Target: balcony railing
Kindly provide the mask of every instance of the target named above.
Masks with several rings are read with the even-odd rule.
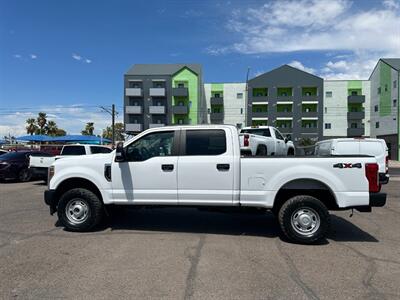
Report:
[[[211,122],[216,121],[222,121],[224,117],[224,113],[222,112],[211,112],[210,114],[210,118]]]
[[[223,97],[211,97],[210,100],[211,105],[223,105],[224,101]]]
[[[301,127],[301,133],[318,133],[318,128],[316,127]]]
[[[131,97],[141,97],[142,95],[142,89],[140,88],[126,88],[125,91],[125,95]]]
[[[252,112],[252,117],[255,118],[267,118],[268,116],[268,112]]]
[[[173,96],[182,97],[188,97],[189,93],[188,92],[188,88],[182,87],[176,87],[178,88],[173,88],[172,93]]]
[[[251,99],[252,99],[252,103],[255,104],[258,102],[268,102],[269,97],[267,96],[252,96]]]
[[[142,106],[126,106],[126,113],[129,114],[142,114]]]
[[[125,131],[128,132],[138,132],[142,131],[142,124],[136,123],[129,123],[125,124]]]
[[[307,95],[309,96],[303,95],[305,96],[301,96],[301,100],[304,101],[316,101],[318,96],[316,95]]]
[[[172,113],[175,114],[188,114],[188,107],[186,106],[173,106],[172,109]]]
[[[152,114],[165,114],[165,106],[149,106],[149,113]]]
[[[302,112],[302,117],[318,117],[318,113],[319,112],[315,111],[304,112],[306,111]]]
[[[285,127],[287,128],[282,127],[278,127],[278,130],[283,134],[285,134],[292,133],[293,129],[292,127]]]
[[[282,111],[280,112],[276,112],[276,116],[279,117],[293,117],[293,112],[286,112]]]
[[[164,97],[166,93],[165,92],[165,88],[150,88],[149,91],[149,95],[153,97]]]
[[[347,118],[353,120],[357,120],[366,118],[365,117],[365,112],[348,112],[347,114]]]
[[[152,128],[163,127],[166,125],[163,123],[150,123],[149,126],[149,128]]]
[[[293,101],[293,96],[277,96],[277,101]]]
[[[348,103],[352,103],[357,104],[366,102],[365,101],[365,96],[363,95],[349,95],[348,98]]]
[[[347,136],[350,137],[359,137],[365,134],[365,129],[363,128],[348,128],[347,131]]]

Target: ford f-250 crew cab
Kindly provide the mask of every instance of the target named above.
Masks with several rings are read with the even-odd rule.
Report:
[[[279,156],[293,155],[295,154],[295,150],[293,142],[289,140],[280,133],[278,129],[270,126],[255,126],[251,127],[246,127],[241,130],[239,136],[241,151],[242,154],[249,155],[257,155],[261,156],[272,155],[281,155]]]
[[[302,243],[312,243],[324,237],[330,225],[328,210],[356,209],[365,212],[371,211],[371,207],[384,205],[386,201],[386,194],[380,192],[380,186],[378,182],[378,166],[374,157],[356,156],[320,157],[241,157],[237,128],[229,125],[205,125],[201,126],[184,126],[162,127],[146,130],[123,144],[119,143],[116,150],[109,154],[66,158],[56,161],[49,169],[49,188],[45,193],[45,201],[50,207],[51,214],[57,211],[59,220],[69,231],[87,231],[97,225],[108,211],[109,205],[174,206],[244,207],[252,207],[259,211],[272,210],[278,218],[282,231],[289,240]]]

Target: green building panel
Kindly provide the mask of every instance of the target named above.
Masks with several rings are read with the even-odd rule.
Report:
[[[189,105],[189,101],[192,104],[189,108],[188,119],[186,120],[192,124],[198,124],[198,116],[199,94],[199,79],[197,75],[189,69],[185,67],[175,74],[172,79],[172,86],[177,87],[179,83],[184,83],[184,86],[188,88],[188,92],[189,98],[185,100],[180,97],[175,97],[174,104],[180,101],[183,101]],[[178,119],[182,119],[182,116],[178,117],[173,116],[172,120],[173,124],[177,123]]]
[[[347,80],[347,85],[348,95],[352,95],[354,91],[355,93],[356,91],[357,95],[361,95],[363,94],[362,89],[362,81],[358,80],[349,80],[348,82]]]

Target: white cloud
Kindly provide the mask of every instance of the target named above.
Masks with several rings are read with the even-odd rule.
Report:
[[[258,7],[254,7],[241,10],[233,10],[231,19],[227,22],[226,27],[230,32],[236,35],[237,42],[226,45],[211,45],[205,51],[211,55],[221,55],[231,52],[236,52],[244,54],[255,54],[281,52],[308,51],[326,51],[332,55],[341,54],[330,59],[316,72],[322,74],[341,77],[351,75],[362,78],[371,72],[374,65],[380,57],[400,57],[400,6],[398,0],[386,0],[380,3],[376,2],[368,2],[375,7],[356,7],[357,2],[353,3],[348,0],[283,0],[281,1],[272,1]],[[373,65],[369,62],[373,60]]]
[[[304,66],[301,62],[295,60],[291,62],[287,65],[289,65],[303,71],[314,74],[315,73],[315,69]]]
[[[33,59],[37,59],[37,55],[35,54],[30,54],[30,58]]]
[[[21,59],[23,57],[19,54],[14,54],[13,57],[17,59]]]
[[[79,61],[82,60],[82,56],[81,56],[77,54],[72,54],[72,58]]]
[[[87,122],[95,122],[95,135],[100,134],[102,130],[111,124],[111,117],[107,114],[94,107],[89,107],[84,105],[76,104],[77,105],[66,106],[60,105],[48,107],[46,106],[39,107],[34,111],[18,111],[7,114],[1,111],[0,138],[9,134],[16,136],[26,135],[25,123],[27,118],[36,118],[39,111],[47,112],[48,120],[52,120],[56,122],[59,128],[66,130],[68,134],[79,134]],[[116,118],[116,122],[122,122],[122,114],[119,114]]]
[[[89,64],[93,61],[89,59],[85,59],[85,62]]]

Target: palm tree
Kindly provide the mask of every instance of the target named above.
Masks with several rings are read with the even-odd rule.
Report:
[[[86,122],[85,129],[81,131],[82,135],[93,135],[94,129],[94,123],[92,122],[88,122],[87,124]]]
[[[37,131],[38,127],[36,124],[36,120],[34,118],[30,118],[26,120],[27,126],[26,125],[27,134],[33,135],[36,131]]]
[[[54,136],[55,136],[58,130],[58,128],[56,122],[50,120],[50,122],[49,120],[46,127],[47,135]]]
[[[47,123],[47,114],[43,112],[40,112],[38,113],[37,122],[40,128],[40,134],[43,134],[43,129]]]

